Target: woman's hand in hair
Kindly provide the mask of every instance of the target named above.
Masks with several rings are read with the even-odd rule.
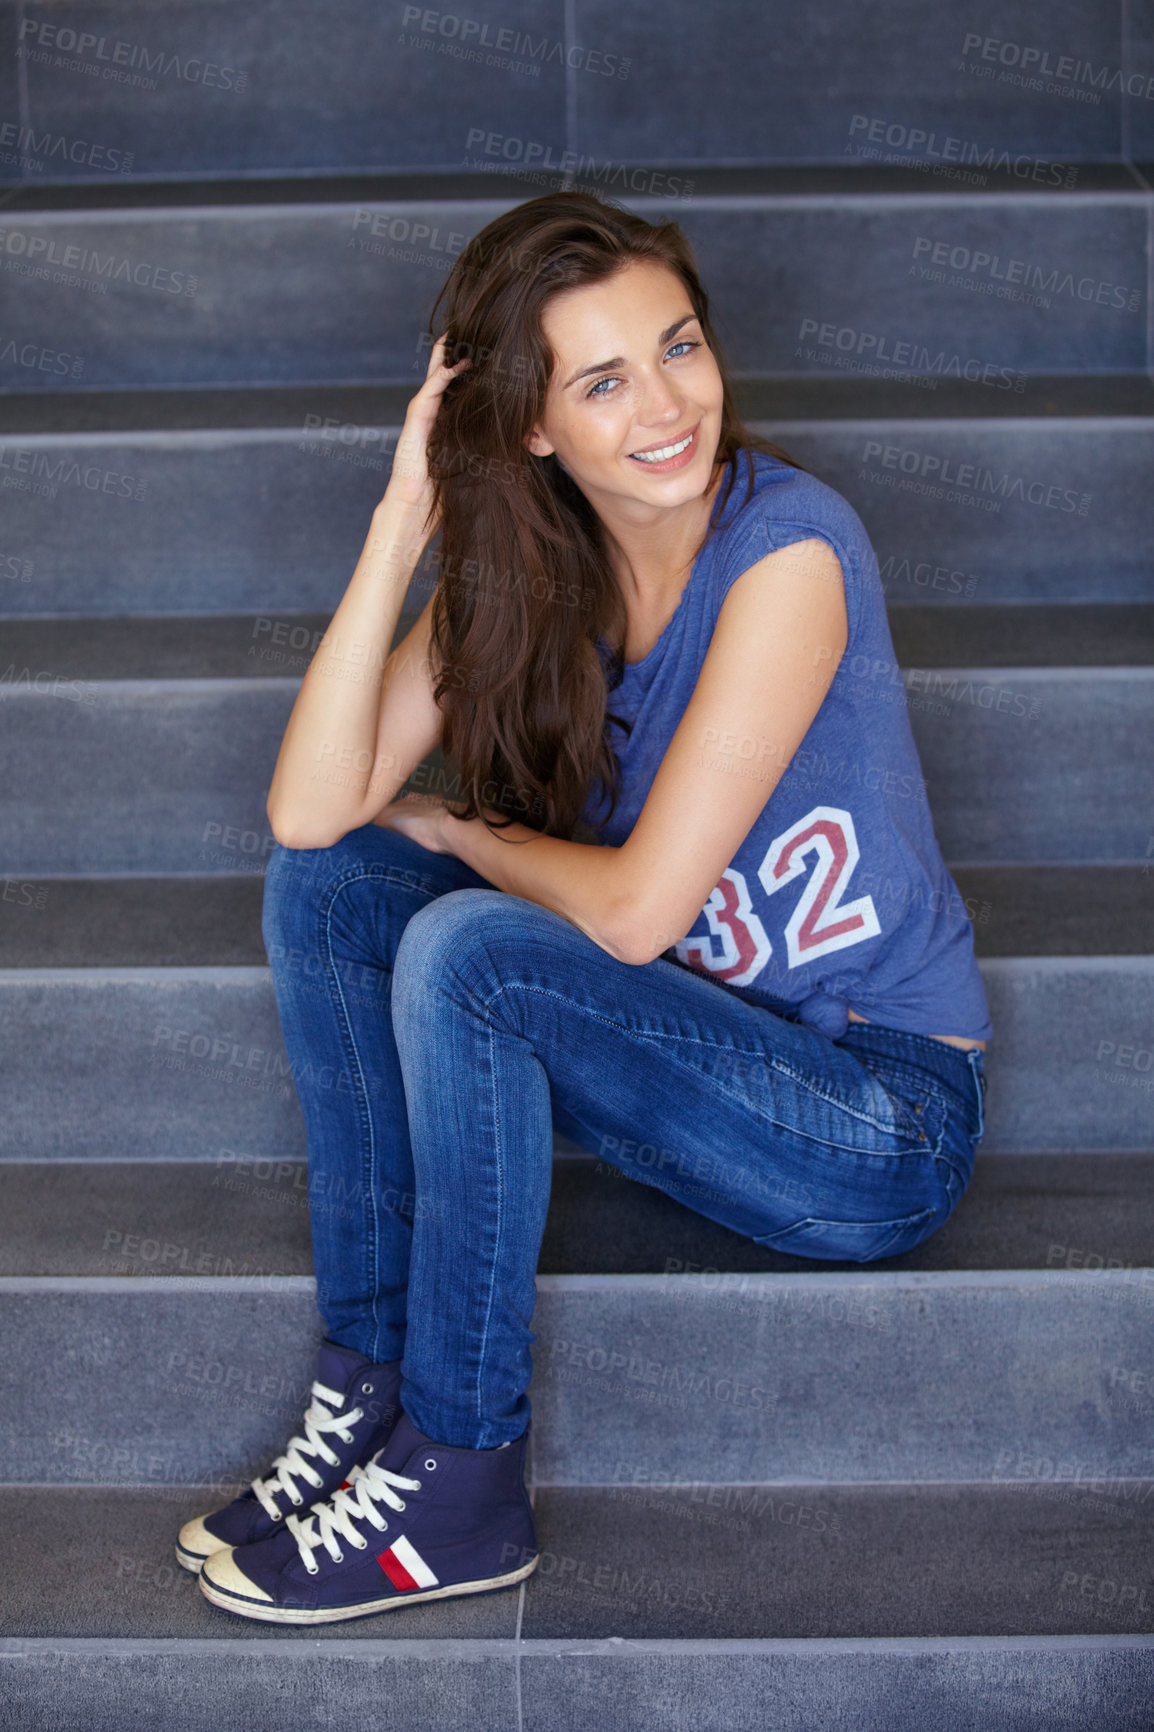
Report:
[[[395,501],[407,511],[418,511],[430,537],[438,525],[430,521],[433,505],[433,490],[428,471],[427,447],[445,389],[460,372],[470,364],[466,357],[452,366],[445,364],[445,336],[441,335],[433,346],[425,381],[409,405],[393,458],[392,471],[383,502]]]
[[[432,853],[450,853],[444,826],[446,811],[445,803],[433,796],[410,792],[385,807],[372,821],[376,825],[398,831]]]

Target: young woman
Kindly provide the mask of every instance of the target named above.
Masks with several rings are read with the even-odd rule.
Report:
[[[278,844],[266,879],[264,933],[309,1144],[311,1228],[324,1338],[304,1429],[240,1499],[182,1529],[177,1552],[213,1603],[250,1618],[287,1623],[333,1622],[420,1600],[500,1588],[532,1572],[538,1549],[524,1475],[536,1265],[549,1201],[554,1128],[628,1170],[627,1149],[656,1144],[672,1158],[632,1173],[757,1243],[811,1258],[867,1262],[909,1250],[941,1227],[966,1190],[983,1127],[983,1048],[992,1031],[968,919],[933,832],[871,545],[851,507],[737,420],[690,248],[675,224],[653,225],[588,195],[559,192],[509,210],[468,243],[445,285],[446,314],[358,566],[302,684],[276,764],[267,807]],[[438,588],[401,646],[389,652],[410,578],[440,526]],[[437,743],[455,776],[452,801],[394,797]]]

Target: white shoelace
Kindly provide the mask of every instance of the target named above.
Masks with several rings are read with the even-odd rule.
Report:
[[[307,1517],[289,1516],[286,1524],[296,1538],[300,1555],[310,1576],[318,1574],[319,1566],[310,1554],[323,1544],[333,1562],[342,1563],[344,1554],[335,1540],[338,1533],[357,1550],[364,1551],[370,1542],[353,1526],[356,1521],[367,1521],[381,1533],[389,1526],[373,1505],[382,1501],[397,1512],[407,1507],[394,1489],[420,1490],[422,1482],[384,1470],[374,1459],[365,1466],[354,1467],[349,1476],[349,1489],[340,1489],[328,1500],[314,1506]],[[319,1531],[312,1530],[315,1519]]]
[[[347,1444],[353,1439],[352,1425],[363,1417],[363,1410],[357,1407],[345,1412],[341,1411],[344,1396],[339,1392],[315,1380],[311,1388],[312,1401],[304,1417],[304,1436],[294,1434],[283,1453],[277,1457],[266,1475],[252,1482],[251,1488],[267,1513],[278,1521],[285,1513],[277,1507],[276,1496],[285,1495],[294,1506],[301,1507],[305,1501],[294,1482],[301,1478],[316,1489],[323,1485],[323,1479],[305,1459],[306,1455],[321,1458],[331,1466],[337,1465],[340,1458],[325,1442],[324,1434],[333,1433]]]

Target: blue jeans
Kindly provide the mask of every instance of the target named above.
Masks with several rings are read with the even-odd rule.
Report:
[[[638,967],[617,961],[558,913],[498,890],[454,856],[433,854],[398,832],[369,824],[327,849],[273,851],[265,883],[263,929],[287,1051],[308,1134],[310,1215],[319,1306],[330,1338],[379,1362],[403,1358],[401,1403],[418,1429],[444,1444],[486,1449],[519,1436],[528,1422],[536,1270],[550,1193],[554,1126],[590,1152],[759,1244],[811,1259],[867,1262],[911,1249],[943,1225],[968,1186],[983,1125],[983,1055],[926,1037],[855,1022],[838,1042],[745,999],[740,991],[663,957]]]

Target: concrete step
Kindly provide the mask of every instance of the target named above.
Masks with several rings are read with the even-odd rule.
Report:
[[[1033,184],[1050,184],[1046,163],[1154,155],[1154,140],[1141,112],[1151,55],[1142,25],[1114,3],[1070,20],[1038,50],[1047,16],[1027,8],[1012,36],[925,15],[905,0],[874,30],[843,0],[784,40],[764,11],[752,6],[707,42],[676,7],[656,43],[649,11],[629,12],[592,0],[566,10],[559,0],[456,15],[413,9],[383,13],[367,0],[346,0],[339,33],[299,0],[278,4],[276,55],[270,55],[263,17],[230,13],[225,26],[189,0],[166,9],[163,30],[124,7],[92,19],[14,15],[5,21],[5,58],[24,76],[27,108],[36,128],[106,142],[106,151],[63,152],[32,143],[4,167],[8,178],[104,177],[124,170],[107,146],[132,153],[132,175],[224,174],[460,165],[475,160],[501,167],[562,162],[566,148],[603,164],[911,161],[946,186],[1004,151],[1028,178],[1036,159],[1043,164]],[[1042,74],[1036,96],[1029,75]]]
[[[372,169],[163,175],[106,172],[3,181],[6,211],[32,210],[182,208],[240,203],[303,204],[320,201],[491,200],[496,189],[526,198],[545,192],[575,188],[603,197],[634,193],[664,200],[676,209],[703,196],[781,196],[933,193],[948,197],[978,191],[996,195],[1088,193],[1149,190],[1151,165],[1129,160],[1072,160],[1053,166],[1009,161],[1004,152],[990,152],[981,167],[956,175],[943,174],[933,160],[899,162],[862,155],[841,156],[837,162],[699,162],[675,175],[671,158],[627,165],[601,165],[593,158],[564,165],[555,152],[552,166],[474,160],[474,167]],[[488,136],[480,154],[491,156]],[[611,175],[617,179],[616,194],[608,184]]]
[[[56,670],[13,667],[10,683],[0,685],[4,770],[9,799],[5,853],[9,873],[26,876],[46,871],[203,871],[236,869],[237,855],[219,847],[225,835],[259,836],[265,849],[272,846],[265,809],[268,784],[300,680],[253,677],[231,681],[173,680],[85,682],[56,678]]]
[[[3,777],[9,800],[1,866],[11,876],[229,871],[245,863],[218,844],[230,833],[259,838],[258,854],[272,846],[265,811],[268,784],[301,677],[270,675],[227,679],[71,679],[60,668],[6,660],[0,671]],[[1139,863],[1147,858],[1150,834],[1145,797],[1149,774],[1144,747],[1154,701],[1154,667],[933,666],[880,669],[863,656],[849,667],[875,701],[907,703],[940,845],[947,859],[977,865],[1024,863]],[[846,776],[863,773],[849,763]]]
[[[1143,191],[942,195],[929,190],[913,194],[707,195],[675,207],[711,291],[720,338],[742,373],[827,375],[842,371],[897,373],[929,392],[941,378],[967,378],[1029,410],[1031,374],[1145,374],[1149,282],[1145,243],[1151,194]],[[20,210],[3,240],[12,277],[8,341],[0,351],[0,389],[19,392],[174,385],[420,383],[428,353],[420,336],[447,272],[470,236],[514,202],[497,183],[492,198],[263,204],[257,187],[251,203],[181,207],[117,207]],[[671,201],[641,193],[622,201],[651,219],[670,213]],[[773,282],[774,318],[764,317],[765,283]]]
[[[222,1724],[244,1725],[246,1732],[283,1732],[286,1714],[333,1732],[406,1732],[431,1726],[451,1732],[581,1732],[592,1723],[611,1732],[760,1732],[772,1698],[775,1732],[812,1732],[813,1726],[853,1726],[856,1732],[971,1732],[983,1725],[1003,1732],[1081,1732],[1091,1702],[1096,1732],[1146,1732],[1154,1674],[1154,1637],[1099,1634],[1094,1597],[1135,1585],[1085,1573],[1087,1634],[1056,1638],[1027,1636],[732,1640],[556,1639],[402,1639],[390,1635],[350,1639],[348,1632],[328,1642],[278,1631],[272,1639],[247,1637],[243,1666],[236,1666],[236,1639],[0,1639],[0,1660],[10,1701],[19,1704],[23,1732],[54,1732],[79,1722],[97,1732],[152,1732],[159,1719],[182,1732],[217,1732]],[[655,1595],[665,1590],[646,1575],[642,1588]],[[154,1570],[167,1585],[166,1562]]]
[[[227,1147],[258,1160],[304,1155],[303,1121],[281,1035],[269,971],[262,967],[21,967],[0,971],[0,1028],[6,1055],[7,1111],[0,1123],[0,1159],[183,1159],[212,1161]],[[1154,1148],[1150,1028],[1154,999],[1154,955],[988,957],[981,965],[996,1035],[986,1056],[989,1095],[984,1148],[989,1153],[1125,1152]],[[35,879],[8,879],[18,890]]]
[[[1151,1269],[1046,1270],[541,1275],[533,1321],[533,1473],[539,1484],[611,1484],[625,1462],[644,1474],[732,1484],[1054,1479],[1129,1481],[1154,1477],[1150,1421]],[[0,1432],[0,1482],[26,1484],[183,1484],[251,1477],[280,1450],[307,1402],[320,1323],[311,1279],[263,1274],[250,1276],[11,1277],[0,1279],[0,1317],[6,1345]],[[1134,1495],[1116,1487],[1112,1496],[1129,1511]]]
[[[1154,1481],[1131,1482],[1133,1503],[1104,1521],[1084,1491],[1066,1503],[1055,1486],[955,1483],[927,1486],[655,1485],[623,1476],[598,1488],[538,1487],[534,1502],[541,1561],[523,1589],[414,1606],[307,1631],[319,1644],[425,1640],[442,1644],[503,1639],[545,1640],[757,1641],[853,1638],[1126,1635],[1147,1634],[1154,1605],[1148,1550],[1154,1531]],[[293,1643],[302,1630],[257,1628],[210,1605],[170,1552],[176,1527],[205,1508],[205,1488],[0,1490],[0,1523],[11,1562],[0,1603],[4,1627],[24,1640],[109,1638],[250,1645],[255,1635]],[[1083,1576],[1141,1587],[1109,1606],[1079,1588]]]
[[[205,392],[124,393],[136,406],[131,415],[113,392],[0,399],[0,477],[7,488],[6,527],[0,551],[0,615],[331,612],[343,594],[391,469],[391,457],[410,388]],[[895,403],[875,381],[824,404],[822,390],[760,379],[746,382],[753,423],[854,504],[874,543],[887,595],[897,603],[964,605],[1052,602],[1149,604],[1153,595],[1144,551],[1154,531],[1146,479],[1154,462],[1154,413],[1123,413],[1109,387],[1079,407],[1058,391],[1057,410],[1015,396],[1025,415],[976,415],[964,400]],[[430,592],[437,570],[432,550],[414,579],[414,594]],[[182,425],[210,411],[213,425]],[[827,407],[860,412],[829,416]]]
[[[1013,861],[1142,861],[1148,854],[1151,833],[1144,814],[1124,810],[1138,789],[1129,761],[1149,729],[1154,701],[1154,671],[1143,668],[1001,669],[956,666],[949,669],[910,669],[904,675],[910,717],[940,845],[947,859],[991,865]]]
[[[1024,602],[1140,602],[1152,599],[1149,571],[1137,549],[1148,542],[1151,524],[1149,493],[1141,474],[1148,424],[1128,417],[1087,420],[1045,418],[1030,410],[1023,420],[872,420],[814,423],[776,420],[772,434],[796,459],[846,497],[860,515],[874,546],[888,599],[950,604]]]
[[[7,435],[212,431],[222,435],[236,429],[298,429],[310,413],[322,418],[306,427],[334,444],[354,443],[346,428],[399,428],[415,384],[356,384],[314,387],[274,383],[245,387],[78,389],[0,393],[0,431]],[[899,382],[847,373],[836,377],[787,374],[741,375],[733,380],[735,400],[745,418],[758,421],[969,420],[1018,422],[1024,417],[1017,393],[994,393],[977,382],[943,376],[935,392],[912,392]],[[1033,375],[1030,381],[1032,414],[1045,419],[1107,420],[1113,417],[1140,418],[1154,415],[1154,380],[1147,376],[1102,376],[1064,372],[1056,375]],[[8,194],[5,209],[19,203],[20,194]],[[335,419],[336,428],[323,429],[325,418]]]
[[[0,1276],[307,1276],[312,1274],[306,1163],[299,1159],[255,1160],[226,1147],[211,1161],[69,1160],[0,1162]],[[869,1265],[884,1271],[1071,1270],[1123,1269],[1154,1292],[1154,1158],[1143,1154],[993,1155],[982,1150],[963,1201],[939,1231],[913,1251]],[[718,1278],[745,1273],[861,1273],[855,1263],[819,1263],[769,1250],[674,1201],[651,1183],[659,1150],[644,1147],[625,1171],[557,1136],[550,1209],[538,1268],[545,1275],[709,1273]]]
[[[172,966],[264,966],[267,959],[260,927],[267,832],[214,836],[210,840],[233,868],[203,875],[51,876],[0,879],[0,968],[149,968]],[[1147,862],[1140,866],[957,866],[951,870],[972,923],[978,957],[1140,955],[1149,952],[1154,905],[1154,869]]]
[[[6,619],[2,628],[3,653],[14,669],[50,669],[62,679],[85,682],[172,679],[198,680],[303,675],[333,615],[281,611],[271,614],[48,615]],[[1127,667],[1154,665],[1154,603],[982,604],[946,607],[893,599],[886,607],[899,666],[911,670],[979,664],[988,668]],[[427,587],[417,576],[392,640],[399,643],[415,622]]]

